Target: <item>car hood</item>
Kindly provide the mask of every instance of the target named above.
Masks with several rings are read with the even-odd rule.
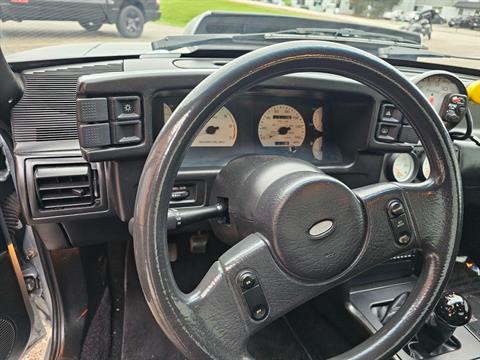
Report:
[[[140,55],[144,53],[152,51],[151,42],[112,42],[110,43],[92,43],[70,44],[36,48],[31,50],[24,51],[6,55],[6,58],[9,63],[28,62],[34,61],[57,60],[75,58],[81,58],[108,57],[135,55]]]

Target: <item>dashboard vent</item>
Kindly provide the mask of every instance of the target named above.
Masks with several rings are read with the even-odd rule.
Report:
[[[55,210],[69,208],[75,208],[91,206],[95,203],[95,199],[99,197],[98,186],[98,175],[96,170],[92,170],[89,164],[75,164],[73,165],[60,165],[56,166],[44,165],[36,166],[34,170],[35,186],[39,208],[43,210]]]
[[[120,61],[108,62],[79,65],[60,66],[26,71],[22,73],[25,88],[23,97],[12,110],[12,121],[13,137],[15,142],[70,140],[78,139],[76,123],[76,96],[78,77],[85,75],[121,71],[124,64]]]

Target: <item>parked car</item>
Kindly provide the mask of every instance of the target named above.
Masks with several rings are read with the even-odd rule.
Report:
[[[447,24],[451,27],[468,28],[478,28],[480,23],[479,16],[460,16],[462,17],[458,17],[451,19]]]
[[[474,16],[470,18],[469,23],[469,28],[473,30],[480,29],[480,16]]]
[[[0,0],[0,20],[5,21],[11,20],[15,21],[34,20],[78,21],[82,27],[88,31],[98,31],[104,23],[115,24],[118,31],[123,37],[132,38],[137,38],[142,34],[145,22],[160,19],[160,12],[158,3],[154,0],[100,0],[96,1],[82,0],[59,1],[57,0]]]

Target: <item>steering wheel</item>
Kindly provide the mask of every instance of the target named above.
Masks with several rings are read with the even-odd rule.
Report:
[[[423,268],[415,286],[405,304],[389,322],[365,341],[342,355],[337,359],[380,359],[394,354],[415,334],[435,305],[444,288],[456,255],[463,211],[461,180],[455,154],[448,134],[437,114],[420,92],[403,74],[379,58],[358,49],[328,42],[296,41],[264,47],[233,60],[200,83],[178,106],[154,143],[145,165],[138,188],[134,220],[134,244],[136,263],[142,288],[148,304],[158,323],[175,346],[187,357],[193,359],[252,359],[247,349],[248,339],[260,329],[310,299],[370,268],[411,249],[421,249]],[[213,265],[193,292],[185,295],[176,285],[169,261],[167,239],[167,215],[172,188],[186,150],[206,121],[234,95],[270,78],[297,72],[323,72],[344,76],[364,84],[393,102],[409,120],[421,139],[432,168],[430,177],[426,182],[412,184],[384,183],[352,189],[306,162],[279,157],[245,156],[228,163],[217,177],[222,194],[228,197],[230,216],[244,238],[229,249]],[[248,290],[254,286],[257,296],[253,301]],[[252,308],[251,304],[264,304],[264,309]]]

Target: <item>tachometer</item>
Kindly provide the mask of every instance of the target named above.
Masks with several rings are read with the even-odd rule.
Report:
[[[222,107],[207,123],[202,129],[192,144],[192,147],[232,147],[235,143],[237,136],[237,126],[236,121],[233,115],[226,107]]]
[[[296,109],[288,105],[279,104],[271,107],[265,111],[260,120],[258,127],[258,136],[261,143],[264,147],[298,147],[303,144],[306,134],[306,128],[304,119]]]

